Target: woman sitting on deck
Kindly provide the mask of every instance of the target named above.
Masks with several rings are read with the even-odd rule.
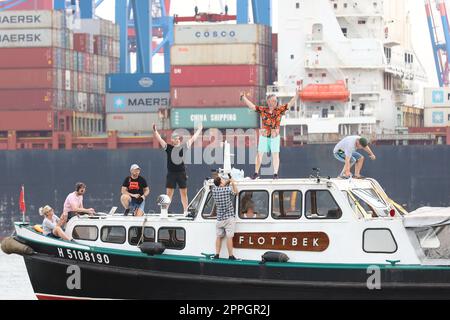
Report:
[[[43,234],[48,237],[66,240],[70,241],[74,240],[66,235],[62,228],[66,223],[66,219],[61,219],[54,214],[54,209],[47,205],[48,206],[38,209],[41,216],[45,217],[42,225],[43,229]]]

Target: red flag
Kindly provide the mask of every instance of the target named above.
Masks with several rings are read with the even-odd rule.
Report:
[[[19,204],[20,211],[21,211],[24,216],[26,212],[25,197],[24,191],[24,187],[23,185],[21,190]]]

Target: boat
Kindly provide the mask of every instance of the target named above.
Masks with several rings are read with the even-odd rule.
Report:
[[[66,233],[73,236],[74,242],[45,237],[36,226],[19,222],[15,223],[15,236],[2,243],[2,250],[22,255],[36,296],[40,299],[88,299],[221,300],[374,299],[444,299],[450,297],[450,213],[448,209],[422,209],[417,212],[409,213],[387,195],[379,183],[373,179],[343,179],[320,176],[319,168],[308,178],[269,180],[252,180],[244,177],[243,172],[232,168],[229,160],[217,174],[230,174],[236,178],[239,192],[235,199],[236,219],[236,233],[233,240],[237,260],[230,260],[223,249],[219,259],[214,259],[216,213],[211,191],[214,179],[205,179],[204,184],[190,204],[185,215],[168,214],[169,199],[166,195],[159,196],[160,213],[139,217],[123,216],[114,208],[108,213],[76,217],[70,220],[66,227]],[[230,154],[229,148],[225,150],[225,160]]]

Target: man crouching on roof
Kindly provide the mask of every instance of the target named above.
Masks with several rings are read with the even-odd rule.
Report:
[[[233,197],[237,195],[238,191],[235,181],[230,176],[230,180],[224,180],[219,176],[214,179],[214,185],[212,188],[212,195],[216,204],[217,218],[217,223],[216,228],[217,232],[216,247],[216,254],[213,259],[219,259],[223,238],[227,237],[227,247],[230,260],[236,260],[233,254],[233,239],[235,231],[235,211],[233,205]]]

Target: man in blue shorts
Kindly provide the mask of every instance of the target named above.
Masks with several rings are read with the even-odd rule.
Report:
[[[361,154],[356,151],[359,150],[365,150],[369,155],[371,160],[376,160],[376,157],[370,148],[369,144],[367,139],[359,136],[349,136],[340,141],[334,148],[334,155],[337,160],[341,162],[345,163],[344,168],[339,176],[347,179],[351,178],[351,169],[355,164],[355,173],[354,177],[358,179],[365,178],[361,174],[365,158]]]

